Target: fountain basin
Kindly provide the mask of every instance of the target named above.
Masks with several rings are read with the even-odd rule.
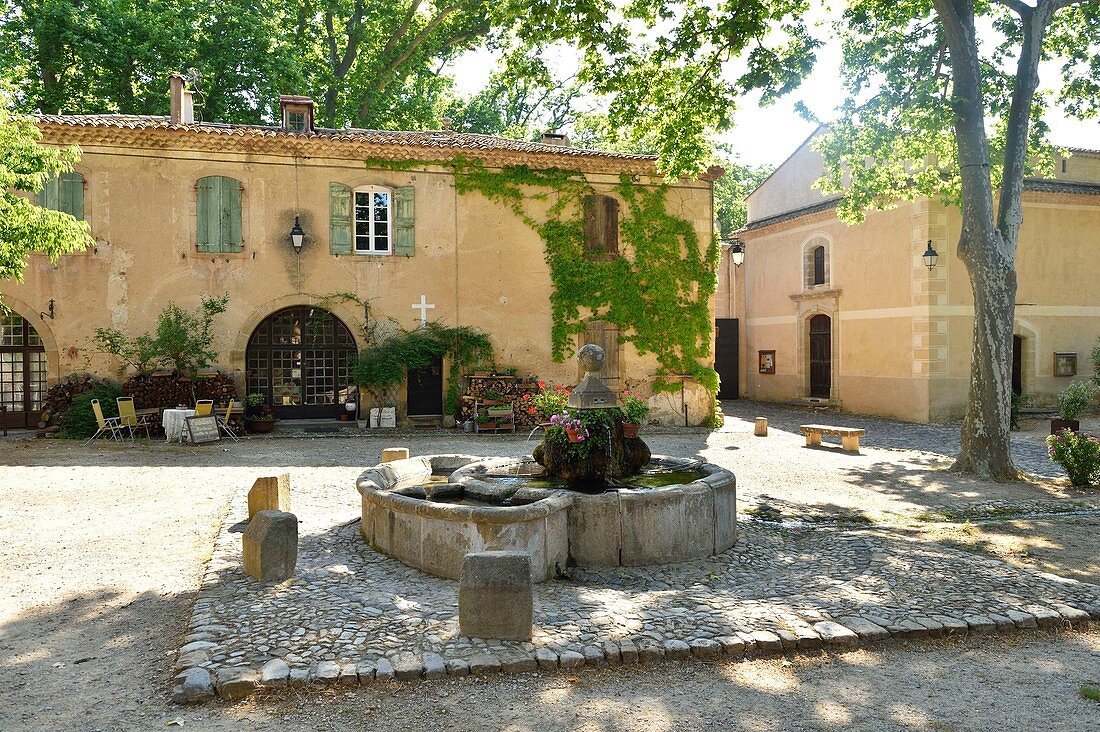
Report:
[[[566,566],[633,566],[674,563],[710,556],[730,548],[736,541],[736,479],[730,471],[702,461],[656,456],[649,465],[672,471],[694,471],[698,479],[652,488],[617,486],[600,493],[539,489],[528,492],[525,505],[466,505],[425,500],[422,486],[434,476],[449,475],[448,490],[462,489],[463,494],[498,504],[517,494],[515,486],[503,487],[493,479],[535,469],[534,461],[441,454],[387,463],[365,471],[358,482],[363,508],[361,531],[372,547],[405,563],[441,577],[460,578],[463,555],[470,551],[503,550],[528,552],[532,558],[532,579],[537,582],[549,579]]]

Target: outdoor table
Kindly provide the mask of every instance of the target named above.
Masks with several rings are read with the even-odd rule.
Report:
[[[186,418],[196,415],[196,410],[184,408],[176,408],[172,409],[164,409],[162,415],[162,423],[166,436],[166,442],[177,441],[182,442],[189,438],[186,431]]]

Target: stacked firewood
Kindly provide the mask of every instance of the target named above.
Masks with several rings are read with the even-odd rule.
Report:
[[[466,376],[465,381],[466,387],[463,394],[461,407],[456,419],[459,423],[475,418],[474,409],[475,400],[483,405],[485,401],[498,401],[503,405],[512,404],[517,430],[526,427],[533,428],[538,422],[538,417],[528,413],[526,402],[521,398],[526,394],[534,394],[539,390],[537,379],[533,377],[495,376]]]
[[[38,429],[45,429],[59,424],[61,416],[72,404],[76,396],[92,389],[106,381],[101,378],[85,373],[75,373],[63,378],[48,390],[43,400]]]
[[[237,399],[236,383],[231,376],[219,372],[197,377],[193,382],[185,376],[162,374],[155,374],[151,376],[136,376],[129,379],[123,386],[123,393],[134,398],[135,406],[140,409],[151,408],[169,408],[181,405],[191,405],[194,400],[210,399],[216,404],[224,404],[233,399]]]

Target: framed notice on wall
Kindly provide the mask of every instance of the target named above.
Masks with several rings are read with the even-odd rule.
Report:
[[[1054,352],[1054,376],[1059,377],[1065,377],[1077,375],[1077,362],[1078,354],[1075,352]]]
[[[205,416],[195,416],[187,417],[186,421],[190,439],[193,444],[199,444],[219,441],[221,438],[216,416],[214,415],[207,415]]]
[[[759,368],[759,373],[764,374],[775,374],[775,350],[762,350],[758,352]]]

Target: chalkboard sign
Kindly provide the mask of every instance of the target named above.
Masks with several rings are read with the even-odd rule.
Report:
[[[221,438],[220,432],[216,416],[212,415],[204,416],[191,416],[186,418],[187,427],[192,444],[199,444],[219,441]]]

